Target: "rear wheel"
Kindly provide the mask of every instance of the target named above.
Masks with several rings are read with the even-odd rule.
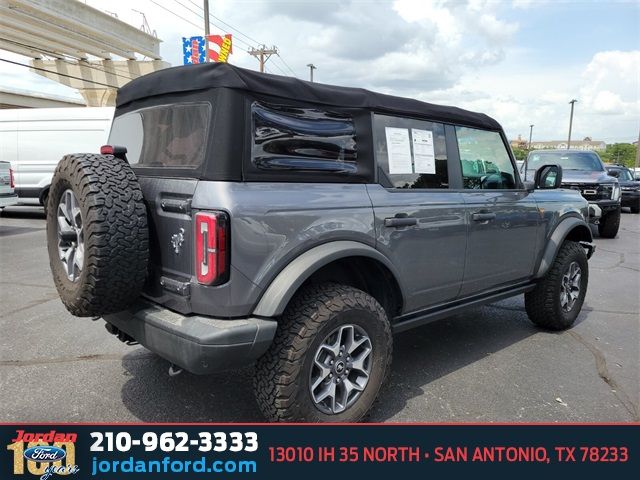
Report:
[[[254,381],[254,390],[258,404],[265,417],[271,421],[342,422],[354,422],[362,419],[372,406],[389,371],[392,353],[392,340],[390,327],[384,310],[374,298],[362,291],[349,286],[333,284],[306,287],[296,295],[281,318],[272,347],[258,360]]]
[[[618,232],[619,228],[621,213],[621,209],[619,206],[617,209],[603,216],[598,225],[598,230],[601,237],[606,238],[615,238]]]
[[[113,157],[91,154],[66,155],[57,166],[49,193],[47,213],[47,240],[50,265],[56,288],[65,307],[75,316],[98,316],[126,309],[139,295],[146,277],[148,254],[148,233],[146,211],[141,190],[134,173],[126,162]]]
[[[635,214],[640,213],[640,203],[636,203],[636,204],[630,207],[631,212]]]
[[[525,305],[528,316],[532,322],[541,327],[552,330],[563,330],[572,326],[583,305],[588,283],[588,260],[584,250],[578,242],[566,241],[561,247],[551,267],[544,278],[539,282],[534,290],[525,294]]]

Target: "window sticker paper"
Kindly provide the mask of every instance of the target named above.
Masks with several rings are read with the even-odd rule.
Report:
[[[408,129],[392,127],[386,127],[385,130],[387,145],[389,168],[389,174],[409,174],[413,173],[410,142]]]
[[[433,138],[433,132],[428,130],[412,129],[413,146],[415,173],[432,174],[436,174],[434,145]]]

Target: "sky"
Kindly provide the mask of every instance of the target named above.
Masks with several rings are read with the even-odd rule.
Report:
[[[486,113],[500,121],[509,138],[527,137],[532,123],[534,140],[554,140],[567,138],[571,98],[576,100],[572,139],[588,137],[609,143],[637,141],[640,128],[640,1],[458,0],[331,1],[327,0],[210,0],[211,13],[235,29],[212,18],[211,33],[233,33],[235,46],[229,63],[258,70],[258,61],[246,52],[249,45],[277,45],[281,57],[272,57],[267,63],[268,72],[308,79],[307,63],[315,64],[314,81],[358,87]],[[162,40],[161,57],[174,65],[182,65],[182,37],[202,35],[202,0],[86,0],[87,5],[117,14],[119,19],[139,27],[142,16],[132,9],[144,12],[150,26]],[[79,98],[76,92],[18,66],[0,63],[0,86],[23,89]],[[24,58],[0,50],[0,57],[25,62]]]

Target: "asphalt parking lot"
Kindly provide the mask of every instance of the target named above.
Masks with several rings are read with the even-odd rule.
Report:
[[[603,422],[640,421],[640,215],[623,213],[620,232],[616,240],[596,239],[598,250],[590,262],[590,282],[586,302],[575,327],[563,333],[540,332],[527,320],[522,297],[513,298],[407,332],[396,337],[392,376],[370,418],[382,422],[481,422],[504,421],[527,422]],[[44,215],[37,207],[18,207],[5,210],[0,218],[1,303],[0,324],[0,422],[235,422],[263,421],[251,393],[251,368],[207,376],[183,375],[168,377],[168,363],[141,347],[128,347],[106,333],[103,322],[70,316],[60,302],[50,276],[46,251]]]

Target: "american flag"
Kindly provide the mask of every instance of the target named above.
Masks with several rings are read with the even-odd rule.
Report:
[[[205,62],[205,39],[201,35],[187,38],[183,37],[183,65],[203,63]]]

